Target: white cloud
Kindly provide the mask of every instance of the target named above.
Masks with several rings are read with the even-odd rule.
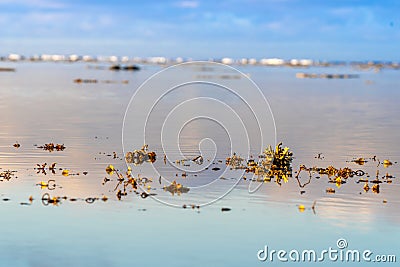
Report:
[[[354,8],[348,7],[341,7],[337,8],[334,8],[330,10],[330,13],[337,16],[348,16],[354,13],[355,12]]]
[[[0,6],[3,5],[14,5],[30,7],[42,8],[55,9],[59,9],[67,7],[66,3],[58,1],[42,0],[0,0]]]
[[[176,3],[176,6],[183,8],[198,8],[199,6],[199,2],[197,1],[191,1],[187,0],[189,1],[181,1]]]
[[[206,12],[204,13],[203,14],[203,20],[205,24],[207,24],[212,27],[221,28],[225,28],[225,29],[237,27],[240,28],[249,28],[253,26],[252,20],[250,18],[243,16],[239,16],[232,13],[216,13]]]
[[[31,24],[41,24],[48,25],[55,24],[59,25],[66,22],[70,19],[71,19],[73,14],[71,13],[50,12],[33,12],[26,14],[22,19],[27,25]]]
[[[266,23],[263,25],[266,29],[271,30],[277,31],[282,29],[284,26],[282,22],[278,21],[274,21]]]

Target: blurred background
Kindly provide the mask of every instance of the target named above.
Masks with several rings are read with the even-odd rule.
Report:
[[[15,53],[30,56],[36,54],[75,54],[131,56],[150,57],[157,56],[202,59],[230,57],[234,58],[251,57],[310,58],[316,60],[400,60],[400,51],[398,45],[400,38],[400,2],[393,0],[383,1],[373,0],[326,1],[308,0],[239,0],[203,1],[199,0],[153,1],[140,1],[118,0],[114,1],[44,0],[0,0],[0,56]]]

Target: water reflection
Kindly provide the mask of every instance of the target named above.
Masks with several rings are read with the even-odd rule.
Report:
[[[86,188],[82,193],[99,187],[95,177],[104,175],[98,167],[110,162],[110,157],[93,156],[99,153],[114,153],[113,162],[118,168],[123,168],[124,164],[121,153],[116,157],[119,121],[115,121],[124,110],[120,108],[126,101],[125,96],[135,89],[131,87],[119,94],[114,91],[122,90],[113,84],[97,84],[93,93],[93,87],[81,88],[73,84],[73,78],[81,66],[75,68],[62,66],[55,68],[45,65],[53,74],[43,78],[43,72],[36,66],[22,65],[20,73],[7,73],[8,79],[3,80],[2,103],[6,99],[7,105],[2,105],[3,114],[9,114],[2,117],[2,126],[8,129],[7,134],[2,136],[2,148],[0,160],[5,168],[14,166],[31,168],[40,162],[62,161],[66,169],[71,169],[72,173],[89,172],[89,177],[72,188]],[[291,70],[283,70],[264,82],[263,76],[257,76],[257,70],[252,77],[261,81],[267,96],[272,99],[271,103],[285,103],[281,105],[272,104],[280,135],[295,151],[295,163],[311,167],[321,163],[334,164],[339,168],[347,167],[346,161],[353,157],[376,154],[389,157],[397,157],[396,152],[391,149],[398,129],[397,118],[392,116],[395,108],[393,101],[388,101],[388,94],[399,94],[389,88],[382,98],[377,98],[376,88],[372,89],[356,81],[329,81],[324,90],[317,88],[321,85],[320,81],[302,80],[296,82],[296,86],[290,86],[296,79]],[[181,135],[183,151],[191,156],[199,155],[199,151],[193,145],[213,133],[206,130],[213,127],[198,123],[185,128]],[[130,79],[127,74],[116,74],[88,69],[94,78],[110,79],[116,75],[122,79]],[[68,143],[68,147],[63,153],[47,155],[34,149],[35,145],[49,151],[66,149],[62,143]],[[209,91],[206,87],[201,90],[202,94],[211,93],[220,98],[225,95]],[[387,87],[391,85],[390,77],[379,77]],[[300,188],[305,188],[312,180],[302,182],[296,181]],[[222,160],[230,153],[222,153],[216,157]],[[57,140],[52,149],[47,149],[54,143],[45,143],[50,140]],[[179,99],[180,95],[173,95],[168,101]],[[19,141],[12,141],[17,150],[8,146],[14,138]],[[97,139],[98,135],[107,136],[106,140]],[[213,74],[212,70],[201,70],[201,72]],[[186,90],[190,96],[197,90]],[[184,183],[186,175],[177,182]],[[136,173],[148,170],[145,166]],[[154,149],[161,150],[157,143]],[[398,171],[398,166],[393,166],[394,171]],[[19,90],[9,90],[9,88],[19,88]],[[174,176],[170,171],[166,176]],[[385,100],[385,109],[381,104]],[[33,81],[28,86],[27,80]],[[319,163],[314,156],[318,155]],[[297,98],[291,97],[293,92]],[[299,134],[307,131],[307,135]],[[227,138],[221,138],[222,143]],[[217,139],[220,134],[212,138]],[[237,100],[230,99],[238,104]],[[371,168],[366,168],[372,173]]]
[[[235,257],[236,261],[246,265],[261,243],[271,240],[291,241],[305,239],[318,246],[322,237],[329,238],[334,234],[353,236],[359,242],[371,245],[376,242],[363,234],[381,234],[379,245],[387,247],[396,247],[400,223],[399,165],[398,137],[400,133],[397,81],[396,72],[388,70],[378,74],[364,73],[356,80],[325,80],[299,79],[295,77],[296,70],[243,67],[261,87],[271,104],[277,125],[278,136],[293,152],[292,170],[299,171],[303,164],[304,169],[280,185],[274,182],[262,181],[262,186],[253,194],[247,193],[251,175],[243,174],[250,179],[240,181],[236,189],[214,207],[195,209],[200,212],[195,223],[191,214],[164,207],[150,197],[143,198],[140,191],[136,195],[132,181],[126,187],[129,194],[118,199],[118,190],[123,191],[124,183],[114,190],[119,181],[116,175],[109,176],[105,170],[110,164],[124,174],[127,169],[121,147],[121,130],[123,113],[130,97],[138,84],[153,73],[154,69],[131,73],[87,69],[81,64],[68,65],[32,64],[18,64],[16,73],[1,73],[0,86],[0,124],[2,130],[0,134],[0,208],[4,215],[2,235],[6,238],[1,242],[2,258],[14,263],[13,250],[26,245],[26,236],[38,239],[39,244],[53,244],[57,249],[52,259],[63,259],[63,250],[77,245],[70,240],[63,246],[51,235],[32,233],[30,225],[40,225],[41,217],[50,218],[42,227],[53,227],[50,220],[54,219],[63,230],[56,228],[55,233],[67,240],[73,237],[80,241],[82,233],[92,238],[102,232],[99,241],[120,243],[131,249],[145,250],[124,239],[125,231],[117,229],[117,237],[105,225],[116,225],[126,229],[134,221],[144,231],[136,234],[145,241],[150,237],[166,249],[160,256],[178,255],[168,247],[172,244],[182,246],[167,229],[191,231],[199,241],[198,249],[208,245],[210,255],[216,248],[228,253],[239,242],[245,243],[244,256]],[[189,194],[199,201],[205,196],[191,191],[178,193],[178,187],[204,182],[191,175],[183,176],[181,172],[165,172],[169,180],[158,183],[159,176],[151,176],[151,164],[146,162],[132,169],[132,177],[152,179],[152,184],[141,181],[144,187],[151,186],[149,192],[168,198],[183,198]],[[186,155],[191,158],[199,155],[198,142],[213,133],[211,125],[194,122],[182,131],[181,143]],[[204,177],[212,179],[216,173],[211,169],[225,167],[225,158],[232,155],[230,149],[218,153],[215,162],[203,162],[211,165]],[[128,80],[130,85],[110,83],[77,84],[72,81],[83,76],[101,80]],[[164,167],[162,148],[158,142],[149,146],[158,156],[155,164]],[[257,221],[265,230],[249,239],[245,231]],[[64,150],[49,152],[37,147],[50,143],[66,145]],[[233,184],[237,182],[234,170],[229,170],[219,182]],[[95,259],[102,249],[98,244],[84,249]],[[337,181],[337,174],[347,166],[354,175]],[[213,243],[215,235],[230,240],[232,244]],[[324,173],[330,165],[335,167],[336,174],[331,177]],[[372,192],[378,169],[379,194]],[[212,197],[219,194],[220,187],[215,186],[207,193]],[[287,234],[274,231],[276,225],[289,229]],[[231,211],[221,215],[221,206],[232,207]],[[224,144],[224,134],[212,137]],[[294,230],[304,223],[304,232]],[[71,226],[75,222],[82,223],[79,229]],[[201,230],[195,234],[188,224]],[[365,172],[361,178],[355,174],[358,170]],[[364,80],[374,80],[374,85],[366,84]],[[25,256],[37,262],[36,255]],[[370,190],[363,190],[367,179]],[[298,205],[304,205],[304,212],[299,212]],[[168,225],[160,230],[160,221]],[[222,99],[225,94],[212,92]],[[336,193],[328,193],[327,188],[333,188]],[[384,159],[393,162],[385,167]],[[42,252],[46,249],[35,247],[36,251]],[[20,219],[20,212],[29,219]],[[116,255],[121,255],[114,249],[109,249]],[[68,170],[68,176],[63,175],[63,170]],[[144,251],[143,255],[151,256],[149,252]],[[197,70],[191,76],[200,75]],[[361,157],[366,161],[359,165]],[[187,94],[195,95],[194,89]],[[373,159],[380,159],[381,165]],[[97,225],[91,221],[102,222]]]

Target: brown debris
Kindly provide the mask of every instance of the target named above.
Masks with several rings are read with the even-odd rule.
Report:
[[[64,144],[57,144],[51,143],[47,143],[42,146],[38,146],[38,148],[51,152],[55,151],[54,150],[58,151],[62,151],[66,148]]]
[[[8,181],[13,177],[16,175],[14,174],[18,171],[9,170],[5,170],[7,171],[0,172],[0,181],[3,181],[3,179]]]
[[[326,191],[326,193],[333,194],[335,193],[335,189],[333,188],[327,188]]]
[[[173,195],[176,194],[180,195],[182,193],[187,193],[191,190],[189,188],[185,187],[182,185],[178,183],[174,180],[169,186],[164,186],[164,191],[168,191],[169,192]]]
[[[351,161],[359,165],[363,165],[367,162],[369,161],[367,161],[363,158],[359,158]]]
[[[143,164],[144,162],[148,162],[153,163],[156,161],[156,153],[154,152],[148,152],[148,145],[144,145],[140,150],[135,150],[132,152],[127,152],[125,156],[125,159],[127,163],[132,163],[137,166]]]

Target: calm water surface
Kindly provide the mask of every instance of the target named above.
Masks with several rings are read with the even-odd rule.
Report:
[[[369,249],[378,254],[396,254],[399,261],[400,216],[399,165],[395,164],[387,168],[370,161],[361,167],[349,161],[358,157],[388,159],[399,162],[400,110],[399,106],[398,71],[386,70],[379,73],[354,71],[350,67],[305,69],[241,67],[259,86],[271,105],[277,128],[277,139],[290,147],[294,154],[293,169],[297,170],[300,165],[326,167],[330,165],[365,170],[373,178],[378,169],[381,177],[387,173],[396,177],[391,184],[381,183],[379,194],[363,191],[363,183],[357,183],[355,177],[339,188],[327,182],[325,175],[301,189],[293,177],[286,184],[266,183],[254,194],[247,193],[248,181],[241,181],[233,191],[215,204],[194,210],[168,207],[150,198],[143,199],[132,193],[118,201],[115,195],[115,179],[103,185],[106,165],[111,164],[122,170],[126,167],[122,159],[121,130],[124,113],[130,98],[140,84],[161,68],[147,65],[140,72],[115,72],[90,68],[86,64],[26,63],[1,63],[1,66],[14,66],[17,72],[0,72],[0,171],[11,170],[17,171],[11,179],[0,182],[1,239],[0,244],[0,266],[236,266],[279,265],[284,263],[257,261],[257,251],[267,245],[272,249],[310,249],[321,250],[336,246],[336,239],[346,238],[350,249]],[[194,122],[181,136],[182,148],[194,156],[198,151],[198,140],[211,135],[220,144],[216,160],[224,160],[231,152],[223,147],[226,138],[223,132],[209,125]],[[360,79],[337,80],[315,79],[296,79],[295,73],[305,72],[348,73],[360,73]],[[109,196],[108,202],[97,201],[89,205],[82,200],[74,202],[65,199],[57,206],[44,206],[40,199],[46,191],[52,196],[64,196],[80,198]],[[79,175],[63,176],[58,168],[55,174],[36,173],[36,164],[56,162],[58,167]],[[49,142],[64,143],[67,148],[63,151],[46,152],[35,147]],[[153,190],[161,197],[174,199],[183,197],[164,192],[155,177]],[[58,186],[55,190],[41,189],[36,183],[54,178]],[[133,169],[134,174],[151,175],[149,163]],[[148,146],[159,154],[157,164],[162,165],[162,146],[155,143]],[[77,84],[72,81],[77,78],[100,80],[95,84]],[[195,177],[177,178],[183,184],[195,181]],[[325,193],[327,187],[336,187],[336,194]],[[204,195],[194,193],[193,199],[201,202]],[[34,197],[32,205],[20,205],[28,201],[29,195]],[[206,192],[211,195],[220,193],[217,187]],[[315,265],[338,265],[341,263],[323,262]],[[221,207],[231,207],[231,212],[221,212]],[[208,170],[204,177],[212,178],[213,172]],[[305,212],[299,212],[298,205],[305,205]],[[17,141],[22,145],[17,149],[11,146]],[[304,172],[300,177],[304,183],[308,177]],[[111,156],[114,151],[120,157],[115,159]],[[316,200],[315,213],[310,208]],[[323,159],[314,158],[321,152]],[[176,173],[169,173],[171,181]],[[108,79],[114,83],[103,83]],[[229,100],[229,96],[219,96]]]

